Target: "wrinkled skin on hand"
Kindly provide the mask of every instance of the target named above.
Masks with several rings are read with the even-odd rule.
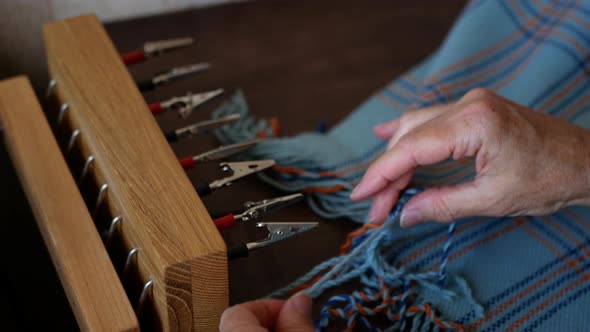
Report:
[[[375,134],[379,137],[390,140],[387,150],[369,168],[351,195],[352,200],[374,199],[369,216],[371,222],[379,223],[383,222],[403,189],[408,185],[417,167],[436,163],[447,159],[475,158],[477,176],[473,181],[451,186],[429,189],[413,197],[402,210],[401,223],[404,228],[428,221],[449,222],[459,218],[473,216],[495,216],[544,215],[570,205],[590,205],[590,132],[560,119],[532,110],[484,89],[474,89],[456,102],[407,112],[400,118],[375,127]]]

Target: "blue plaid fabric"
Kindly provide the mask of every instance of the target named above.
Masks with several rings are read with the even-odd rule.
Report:
[[[309,204],[321,215],[327,217],[345,216],[360,223],[366,219],[369,202],[351,203],[348,198],[351,189],[359,180],[366,168],[384,150],[386,143],[375,138],[372,133],[373,126],[399,116],[406,110],[453,101],[475,87],[485,87],[519,103],[586,128],[590,127],[590,86],[588,60],[590,53],[590,3],[583,1],[512,1],[480,0],[468,4],[439,49],[421,64],[379,91],[328,133],[305,133],[296,137],[267,140],[251,152],[251,157],[275,158],[280,166],[273,173],[262,176],[264,180],[287,191],[307,191]],[[544,217],[471,218],[457,221],[453,244],[449,256],[448,271],[465,279],[471,288],[474,299],[484,307],[484,317],[480,317],[467,305],[437,302],[435,294],[423,294],[440,312],[444,318],[460,324],[468,330],[487,331],[585,331],[590,327],[590,250],[590,207],[572,207]],[[396,232],[391,251],[391,264],[413,271],[435,271],[439,265],[442,246],[447,237],[447,226],[432,223]],[[458,183],[474,177],[473,165],[467,162],[447,161],[436,165],[420,168],[413,181],[416,186],[424,187]],[[218,137],[227,144],[252,137],[258,129],[265,128],[266,123],[249,118],[242,122],[217,131]],[[215,116],[238,112],[245,115],[248,111],[243,97],[239,95],[216,111]]]

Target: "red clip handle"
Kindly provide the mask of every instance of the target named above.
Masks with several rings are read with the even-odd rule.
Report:
[[[214,222],[218,230],[220,231],[234,227],[236,225],[236,221],[233,214],[229,214],[227,215],[214,220]]]
[[[180,162],[183,168],[183,169],[188,170],[193,168],[196,166],[196,162],[194,161],[192,157],[186,157],[181,159],[180,158]]]
[[[163,109],[160,103],[151,103],[153,104],[149,104],[149,108],[153,115],[154,114],[158,114],[162,112],[163,110]]]
[[[145,52],[142,50],[136,50],[122,55],[122,59],[125,65],[129,65],[134,64],[145,61],[146,57]]]

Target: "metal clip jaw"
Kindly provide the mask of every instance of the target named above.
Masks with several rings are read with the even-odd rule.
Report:
[[[179,116],[182,118],[186,118],[192,113],[195,108],[208,101],[224,93],[224,89],[216,89],[216,90],[195,94],[190,94],[186,97],[188,97],[188,101],[185,106],[178,109]]]
[[[144,43],[143,50],[146,56],[151,57],[160,55],[168,51],[179,48],[183,47],[188,46],[194,43],[194,39],[190,37],[186,37],[182,38],[178,38],[163,40],[153,41]]]
[[[173,97],[165,101],[161,102],[160,103],[161,107],[164,108],[169,109],[182,108],[189,104],[191,100],[192,94],[191,92],[188,92],[186,96],[180,97]]]
[[[175,130],[175,132],[178,138],[183,138],[188,136],[195,135],[199,134],[209,129],[215,128],[220,126],[238,121],[240,118],[240,114],[232,114],[222,118],[204,121]]]
[[[302,200],[304,196],[300,193],[299,193],[271,199],[268,199],[255,202],[249,202],[245,203],[245,208],[249,209],[241,214],[236,216],[236,218],[239,218],[243,221],[248,221],[257,219],[261,217],[261,215],[270,213],[276,210],[293,204]]]
[[[308,231],[317,227],[319,223],[317,222],[304,222],[294,223],[272,222],[258,222],[255,227],[261,228],[265,228],[269,231],[269,235],[266,238],[259,241],[247,243],[246,245],[249,250],[260,248],[283,240],[298,234]]]
[[[208,70],[210,67],[210,63],[199,63],[195,64],[181,67],[175,67],[168,71],[159,74],[153,77],[152,82],[154,85],[158,85],[168,83],[172,80],[178,78],[192,74],[194,74]]]
[[[260,160],[258,161],[234,162],[225,162],[220,164],[220,167],[223,172],[230,172],[231,175],[222,179],[213,182],[208,185],[213,190],[226,186],[230,185],[235,181],[239,179],[249,175],[269,168],[275,165],[275,160]]]
[[[186,96],[178,97],[174,97],[160,103],[161,107],[167,109],[172,109],[177,110],[181,118],[185,118],[192,113],[194,109],[208,101],[224,93],[224,89],[218,89],[210,91],[201,93],[193,94],[189,91]]]
[[[225,146],[221,146],[217,148],[200,154],[192,157],[195,163],[201,163],[220,159],[225,158],[230,156],[241,152],[251,148],[257,145],[261,141],[258,139],[254,139],[247,141],[243,142]]]

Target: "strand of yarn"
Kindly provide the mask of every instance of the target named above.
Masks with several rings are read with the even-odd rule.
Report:
[[[421,190],[409,189],[402,196],[386,222],[381,226],[369,224],[349,234],[341,249],[342,255],[333,258],[317,266],[311,271],[288,286],[273,293],[270,297],[285,297],[296,292],[302,291],[315,298],[331,288],[339,286],[354,279],[359,280],[364,290],[331,297],[324,305],[316,325],[318,331],[322,331],[335,319],[345,320],[347,330],[351,331],[359,324],[370,330],[380,331],[372,322],[371,318],[381,314],[388,318],[391,323],[387,330],[404,331],[409,329],[413,331],[428,330],[463,330],[460,325],[440,319],[429,303],[416,303],[418,288],[435,293],[443,300],[450,301],[458,294],[445,288],[447,280],[447,267],[456,225],[450,224],[447,233],[447,237],[441,252],[441,259],[438,270],[412,274],[403,267],[397,268],[392,265],[393,259],[391,250],[384,250],[390,247],[403,204]],[[462,296],[472,297],[466,285],[460,278],[453,278]],[[474,305],[478,306],[475,301],[470,300]],[[481,308],[475,310],[481,312]]]

